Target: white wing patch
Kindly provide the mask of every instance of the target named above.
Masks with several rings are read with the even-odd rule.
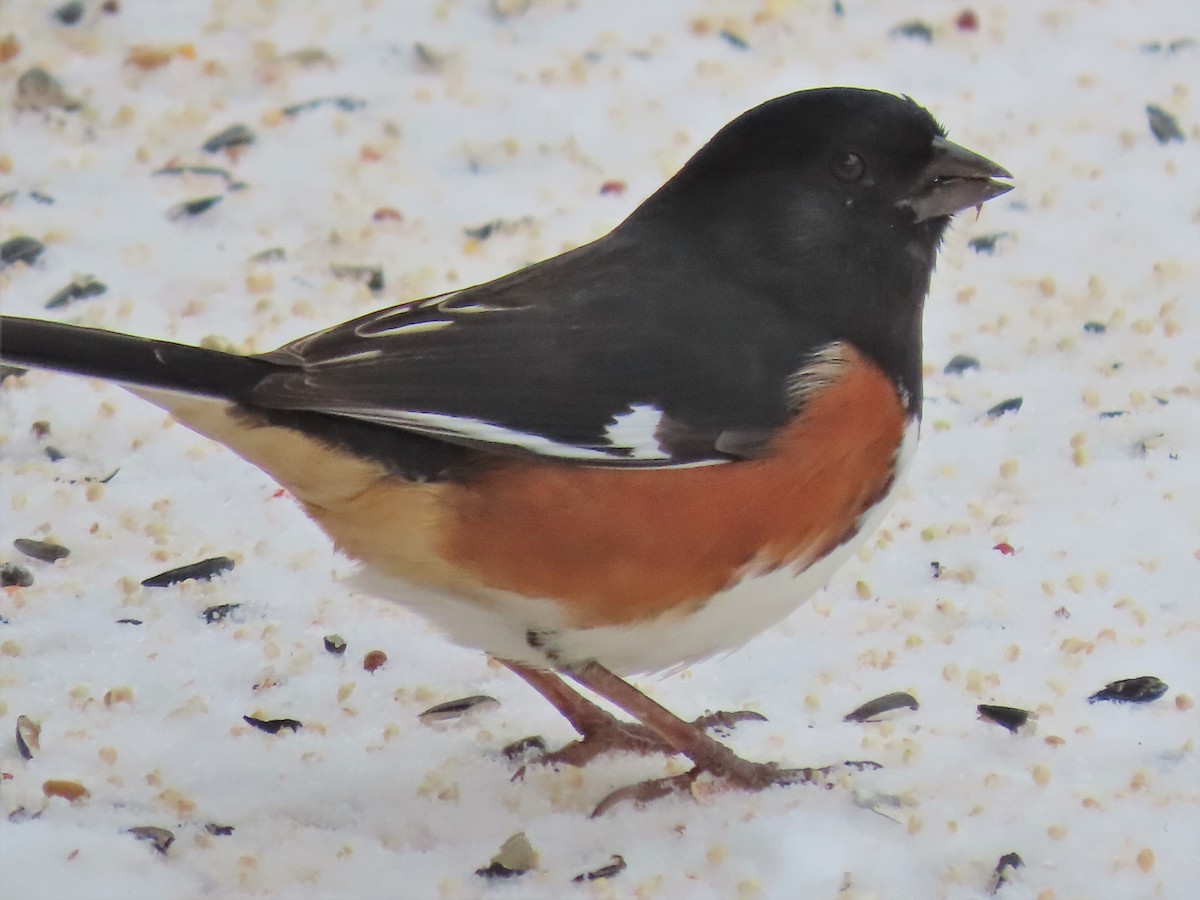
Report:
[[[625,412],[615,415],[606,429],[605,438],[611,447],[624,449],[632,454],[633,458],[641,460],[666,460],[671,458],[670,454],[664,451],[656,435],[663,417],[662,411],[649,404],[634,404]]]
[[[339,407],[336,413],[340,415],[405,428],[431,435],[483,444],[505,445],[527,450],[537,455],[567,459],[603,461],[624,458],[623,454],[597,448],[561,443],[541,435],[520,431],[482,420],[446,414],[403,410],[387,410],[375,409],[359,410]]]
[[[601,464],[627,462],[644,463],[646,468],[686,468],[726,463],[727,459],[718,458],[676,461],[653,440],[653,429],[661,418],[661,412],[653,407],[639,405],[615,417],[606,434],[608,446],[564,443],[539,434],[522,431],[484,420],[441,413],[391,409],[339,407],[330,411],[337,415],[404,429],[434,437],[475,445],[505,446],[524,450],[537,456]],[[613,442],[614,429],[619,442]]]

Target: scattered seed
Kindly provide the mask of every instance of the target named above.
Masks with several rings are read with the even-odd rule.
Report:
[[[372,650],[365,654],[362,665],[364,670],[372,673],[386,664],[388,658],[386,653],[381,650]]]
[[[547,748],[545,741],[540,735],[533,735],[511,742],[502,749],[502,754],[507,760],[514,761],[531,756],[536,753],[544,753]]]
[[[21,261],[28,265],[32,265],[44,250],[44,243],[32,237],[21,235],[0,243],[0,270]]]
[[[20,715],[17,719],[15,733],[17,747],[21,757],[27,760],[31,760],[36,752],[40,750],[40,725],[25,715]]]
[[[215,166],[189,165],[172,165],[161,167],[150,174],[153,176],[190,174],[200,176],[210,176],[222,178],[231,187],[237,182],[228,170]]]
[[[149,842],[158,853],[165,855],[175,839],[174,834],[167,829],[155,826],[138,826],[127,829],[127,833],[134,835],[138,839]]]
[[[1014,734],[1028,722],[1032,714],[1029,710],[1004,706],[985,704],[981,704],[976,707],[980,720],[991,722],[1005,728]]]
[[[169,208],[166,213],[167,218],[173,221],[188,217],[195,217],[214,207],[224,199],[222,195],[216,195],[183,202]]]
[[[736,49],[741,50],[745,50],[749,48],[747,41],[737,34],[727,29],[724,29],[719,32],[719,36]]]
[[[27,569],[14,563],[6,562],[0,565],[0,587],[27,587],[32,585],[34,580],[32,575]]]
[[[239,146],[247,146],[253,144],[256,140],[254,132],[247,126],[243,124],[235,124],[210,137],[202,146],[202,150],[207,153],[214,154],[228,148]]]
[[[1087,333],[1098,334],[1106,332],[1107,327],[1104,323],[1093,320],[1084,323],[1083,330]]]
[[[912,710],[919,710],[919,702],[908,692],[892,692],[864,703],[854,710],[843,717],[843,722],[867,722],[883,714],[897,709],[906,708]]]
[[[138,626],[143,624],[143,621],[138,619],[132,618],[124,618],[116,620],[116,624],[125,624]]]
[[[625,870],[627,864],[620,854],[612,854],[609,863],[594,870],[582,873],[572,878],[573,883],[579,883],[611,878]]]
[[[222,825],[210,822],[204,826],[206,832],[215,836],[230,836],[234,831],[236,827],[228,825]]]
[[[988,418],[993,419],[1001,417],[1010,412],[1016,412],[1021,409],[1023,402],[1023,397],[1015,397],[1003,401],[995,405],[988,410],[986,414]]]
[[[323,641],[325,649],[329,652],[336,655],[344,654],[347,646],[346,641],[338,634],[331,634],[324,637]]]
[[[235,566],[234,560],[221,556],[204,559],[198,562],[162,572],[146,579],[141,582],[142,586],[151,587],[163,587],[190,580],[197,580],[206,581],[233,570]]]
[[[1012,872],[1024,865],[1022,858],[1014,851],[1001,856],[994,870],[991,881],[990,893],[995,894],[1007,881]]]
[[[1184,142],[1184,135],[1179,126],[1176,119],[1170,113],[1155,104],[1148,104],[1145,109],[1150,129],[1158,143],[1165,144],[1174,141]]]
[[[1125,703],[1147,703],[1158,699],[1166,693],[1170,687],[1158,677],[1148,675],[1113,681],[1087,699],[1089,703],[1103,701]]]
[[[293,117],[299,114],[327,105],[331,105],[342,111],[351,112],[358,110],[366,106],[366,101],[347,96],[334,96],[336,97],[319,98],[294,104],[283,108],[282,113],[286,116]]]
[[[42,449],[44,454],[51,462],[58,462],[66,458],[65,454],[56,447],[51,445],[48,445]]]
[[[72,26],[78,23],[82,17],[85,10],[84,3],[80,0],[71,0],[55,10],[53,16],[61,23],[68,26]]]
[[[945,374],[958,375],[971,370],[976,370],[980,368],[980,363],[978,359],[972,356],[964,354],[957,354],[946,364],[943,370]]]
[[[524,833],[520,832],[508,838],[486,868],[476,869],[476,876],[488,878],[505,878],[519,876],[537,867],[538,855]]]
[[[54,294],[45,304],[45,309],[56,309],[64,307],[74,302],[87,299],[104,294],[107,290],[107,286],[103,283],[95,280],[90,276],[83,276],[76,279]]]
[[[1119,410],[1113,411],[1104,411],[1099,414],[1099,418],[1103,420],[1122,417],[1128,414],[1127,411]]]
[[[372,220],[376,222],[394,221],[396,222],[403,221],[403,216],[397,209],[390,207],[379,207],[372,214]]]
[[[923,21],[915,19],[898,24],[889,31],[889,35],[915,39],[931,44],[933,37],[933,30],[931,26]]]
[[[14,549],[26,556],[43,562],[52,563],[70,556],[70,550],[56,543],[25,538],[19,538],[13,541]]]
[[[294,732],[304,726],[300,721],[290,718],[283,718],[266,720],[247,715],[242,717],[245,722],[269,734],[277,734],[282,730],[286,728]]]
[[[251,257],[249,261],[252,263],[270,263],[282,261],[286,259],[286,251],[281,247],[273,247],[260,252]]]
[[[530,217],[525,217],[514,220],[496,219],[475,227],[464,228],[464,234],[469,238],[482,241],[487,239],[496,234],[510,234],[516,232],[530,223]]]
[[[599,192],[601,196],[619,196],[624,194],[627,189],[626,182],[619,180],[613,179],[602,182]]]
[[[1006,556],[1012,556],[1016,552],[1012,545],[1006,542],[1002,542],[994,545],[993,550],[997,551]]]
[[[77,110],[81,107],[80,101],[68,95],[58,81],[44,69],[40,67],[32,67],[17,78],[15,108],[19,110],[42,111],[52,108],[58,108],[69,112]]]
[[[52,779],[44,782],[42,788],[44,795],[48,797],[59,797],[72,802],[89,797],[90,793],[81,782],[59,779]]]
[[[977,13],[973,10],[969,8],[964,10],[955,18],[955,25],[961,31],[973,32],[978,30],[979,26],[979,21]]]
[[[1009,232],[998,232],[993,234],[981,235],[971,239],[968,243],[969,248],[978,254],[993,255],[997,244],[1000,240],[1009,236]]]
[[[381,291],[386,286],[382,266],[358,265],[348,265],[334,264],[330,266],[333,277],[343,280],[351,280],[363,283],[373,292]]]
[[[945,572],[945,568],[939,561],[932,561],[930,564],[933,578],[940,579]]]
[[[499,701],[492,697],[485,695],[475,695],[438,704],[427,709],[417,717],[423,722],[427,723],[457,719],[468,712],[484,706],[499,706]]]
[[[28,197],[38,203],[44,205],[54,205],[56,201],[52,196],[39,191],[34,190],[29,192]]]
[[[1172,55],[1180,50],[1189,48],[1195,45],[1196,42],[1190,38],[1180,38],[1166,43],[1159,41],[1154,41],[1143,44],[1140,49],[1144,52],[1153,54],[1164,53],[1168,55]]]
[[[17,806],[8,816],[8,821],[14,824],[18,824],[39,819],[42,814],[42,810],[32,811],[23,806]]]
[[[206,623],[211,624],[222,622],[236,610],[241,608],[242,604],[238,603],[227,603],[212,606],[207,608],[203,611],[202,615]]]

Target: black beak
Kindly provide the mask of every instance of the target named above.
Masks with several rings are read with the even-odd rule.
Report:
[[[912,209],[917,223],[939,216],[949,216],[964,209],[981,206],[985,202],[1010,191],[1015,185],[992,180],[996,178],[1012,179],[1012,175],[1002,167],[984,157],[939,136],[933,139],[933,159],[918,179],[914,193],[898,203]]]

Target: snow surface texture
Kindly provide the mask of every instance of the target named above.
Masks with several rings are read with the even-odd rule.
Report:
[[[482,655],[450,646],[409,612],[343,588],[351,568],[265,476],[114,387],[34,372],[0,388],[1,554],[35,579],[0,594],[0,894],[14,898],[370,897],[919,898],[987,896],[1003,853],[1024,860],[995,895],[1004,898],[1191,898],[1200,879],[1200,597],[1200,269],[1200,45],[1200,7],[1191,2],[971,3],[917,2],[351,2],[270,3],[85,0],[80,22],[63,26],[41,0],[6,0],[0,18],[0,240],[29,234],[47,245],[35,263],[0,271],[4,310],[193,341],[212,336],[257,351],[372,308],[481,281],[603,234],[727,120],[766,98],[806,87],[849,83],[911,94],[946,122],[953,138],[1011,168],[1019,189],[954,223],[928,301],[926,426],[909,485],[876,539],[808,605],[740,652],[641,686],[681,715],[748,706],[771,720],[739,727],[729,742],[746,756],[805,765],[868,757],[886,766],[837,786],[674,799],[589,820],[585,813],[612,788],[681,768],[678,761],[611,755],[582,770],[530,770],[520,782],[499,748],[535,731],[556,746],[572,734],[546,703]],[[17,77],[42,65],[82,108],[17,111]],[[475,874],[514,832],[527,833],[538,866],[521,877],[491,881]],[[220,554],[237,562],[226,576],[159,589],[138,584],[159,571]],[[1087,703],[1108,681],[1157,675],[1170,689],[1150,704]],[[866,725],[841,721],[860,702],[907,690],[921,705]],[[432,704],[478,693],[500,700],[438,725],[417,719]],[[1016,734],[976,717],[979,702],[1029,708],[1037,718]],[[45,301],[83,272],[106,284],[106,293],[46,312]],[[68,560],[42,564],[11,549],[14,538],[50,539],[71,549]],[[208,155],[200,145],[239,122],[253,130],[256,143]],[[25,761],[12,737],[19,715],[41,724],[40,747]],[[332,265],[381,265],[383,290],[332,274]],[[1174,117],[1181,139],[1159,142],[1148,124],[1147,103]],[[242,190],[214,174],[153,175],[167,163],[223,166]],[[329,104],[285,116],[283,106],[341,95],[366,102],[353,111]],[[628,867],[605,881],[571,882],[615,853]],[[164,855],[126,829],[166,827],[176,838]],[[243,715],[303,722],[272,736],[245,723]],[[221,196],[207,212],[168,219],[174,204]],[[57,778],[90,792],[73,802],[43,792]],[[979,368],[944,374],[956,353],[976,357]],[[203,610],[240,603],[222,622],[205,623]],[[988,418],[990,407],[1018,396],[1020,410]],[[324,650],[329,633],[345,637],[344,656]],[[361,663],[375,649],[389,658],[372,673]],[[990,253],[967,242],[1000,233]],[[276,246],[284,259],[249,261]]]

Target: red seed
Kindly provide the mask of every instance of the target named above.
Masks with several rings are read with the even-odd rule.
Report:
[[[968,8],[962,11],[955,20],[956,27],[961,31],[977,31],[979,27],[979,20],[977,15],[972,9]]]
[[[993,549],[1007,556],[1014,555],[1015,550],[1010,544],[1003,542],[994,546]]]
[[[371,218],[376,222],[389,221],[402,221],[402,214],[396,209],[388,207],[382,207],[375,210]]]
[[[618,180],[607,180],[601,186],[599,192],[601,196],[616,195],[620,195],[624,193],[627,187],[624,181]]]
[[[364,670],[372,673],[383,666],[387,661],[388,658],[385,652],[378,650],[373,650],[364,655],[363,666]]]

